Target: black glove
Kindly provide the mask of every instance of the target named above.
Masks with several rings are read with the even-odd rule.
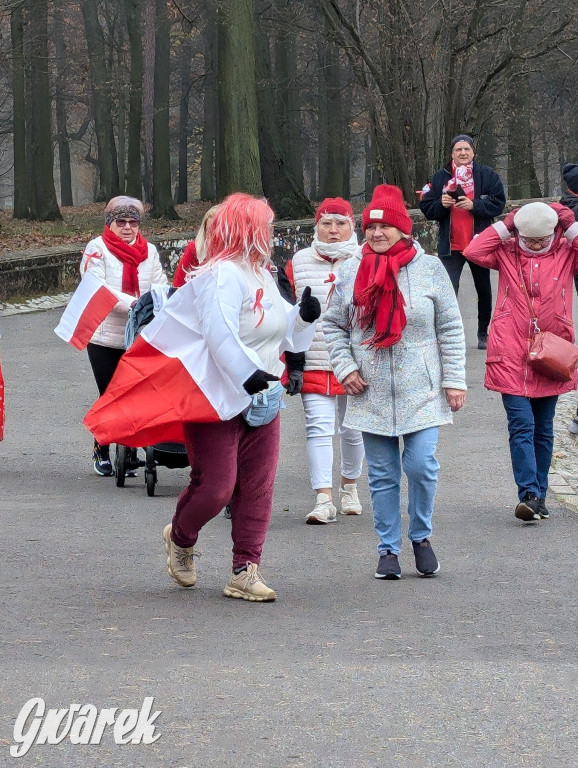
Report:
[[[267,388],[270,381],[280,381],[279,377],[270,374],[258,368],[243,384],[243,387],[249,395],[253,395]]]
[[[313,323],[321,316],[321,306],[319,300],[315,297],[311,295],[311,286],[306,286],[303,291],[299,305],[299,314],[304,321],[308,323]]]
[[[303,371],[297,370],[288,370],[288,381],[285,387],[287,394],[291,396],[295,395],[301,392],[303,385]]]

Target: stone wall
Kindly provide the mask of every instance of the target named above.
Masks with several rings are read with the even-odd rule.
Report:
[[[74,290],[79,281],[79,267],[82,250],[79,246],[59,246],[59,247],[0,254],[0,303],[47,295],[54,295]],[[310,220],[279,223],[274,229],[274,260],[278,265],[285,264],[292,256],[295,251],[307,246],[312,241],[314,221]],[[170,238],[153,236],[148,239],[158,247],[166,272],[171,277],[186,243],[195,236],[193,231],[173,234]],[[433,222],[427,222],[419,210],[409,210],[414,224],[413,233],[427,252],[435,253],[436,247],[437,225]],[[506,210],[530,201],[511,201]]]

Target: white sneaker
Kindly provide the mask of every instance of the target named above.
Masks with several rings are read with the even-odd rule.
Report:
[[[332,522],[336,522],[336,516],[337,512],[336,508],[333,504],[331,499],[326,493],[318,493],[315,508],[305,517],[305,522],[309,524],[326,524]]]
[[[340,514],[345,515],[359,515],[363,511],[358,497],[357,486],[354,482],[350,484],[345,484],[339,491],[341,505]]]

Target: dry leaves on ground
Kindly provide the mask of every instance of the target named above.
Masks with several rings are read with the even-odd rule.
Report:
[[[67,244],[83,244],[102,233],[104,202],[83,206],[62,208],[63,221],[42,223],[13,219],[11,210],[0,210],[0,253],[4,253],[32,249],[37,249]],[[196,201],[191,203],[176,206],[177,212],[181,218],[175,221],[145,217],[141,229],[145,237],[169,233],[194,233],[211,203]]]

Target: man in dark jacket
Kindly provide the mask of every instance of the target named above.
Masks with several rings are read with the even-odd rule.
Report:
[[[501,179],[494,170],[474,161],[473,139],[469,135],[461,134],[451,140],[451,163],[435,173],[430,184],[425,186],[419,206],[426,218],[439,222],[438,245],[438,254],[447,270],[457,295],[460,278],[466,260],[462,252],[476,235],[492,224],[494,218],[502,213],[507,201]],[[487,349],[487,331],[492,309],[492,295],[489,269],[469,263],[478,297],[478,349]]]
[[[574,214],[575,219],[578,220],[578,164],[568,163],[564,165],[562,172],[563,179],[567,186],[567,190],[563,194],[559,202],[572,210]],[[578,408],[576,415],[568,426],[568,430],[573,434],[578,434]],[[578,274],[574,274],[574,282],[577,293],[578,291]]]
[[[570,208],[573,212],[576,220],[578,220],[578,164],[568,163],[563,166],[563,179],[567,186],[567,190],[563,194],[559,202],[564,205]],[[573,277],[577,293],[578,291],[578,273]]]

